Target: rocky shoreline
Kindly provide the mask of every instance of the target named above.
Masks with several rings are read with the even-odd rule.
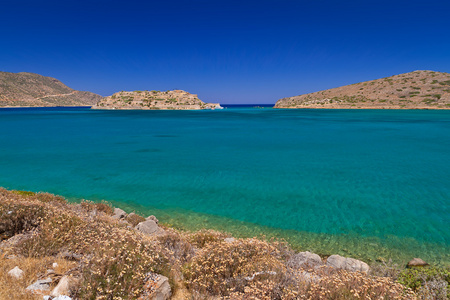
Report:
[[[295,252],[285,243],[252,239],[239,239],[216,231],[181,232],[161,224],[155,216],[151,215],[145,218],[133,212],[128,213],[105,202],[97,203],[86,201],[76,204],[67,203],[64,198],[48,194],[5,190],[0,188],[0,281],[0,285],[7,283],[24,299],[46,299],[61,300],[98,298],[111,299],[118,297],[125,299],[193,299],[194,295],[219,299],[280,299],[319,299],[316,292],[320,290],[324,293],[345,293],[350,287],[334,287],[334,292],[322,290],[337,279],[347,283],[358,296],[351,299],[365,299],[367,295],[396,297],[400,299],[419,299],[417,293],[387,276],[379,276],[392,269],[386,268],[380,273],[380,266],[370,266],[363,261],[338,255],[323,257],[309,251]],[[424,267],[428,264],[415,257],[407,267]],[[281,298],[273,296],[276,289]]]

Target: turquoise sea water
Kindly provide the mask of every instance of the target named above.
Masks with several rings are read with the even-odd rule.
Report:
[[[220,111],[104,111],[82,108],[0,109],[0,185],[7,188],[51,192],[73,199],[105,199],[132,210],[156,214],[165,222],[188,228],[216,228],[247,236],[264,232],[270,235],[284,237],[301,249],[310,249],[324,254],[339,253],[371,259],[379,257],[405,259],[418,256],[446,265],[450,259],[450,111],[402,110],[284,110],[231,107]]]

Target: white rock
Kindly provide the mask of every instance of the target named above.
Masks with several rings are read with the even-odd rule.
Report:
[[[56,287],[54,288],[50,294],[52,297],[56,297],[70,294],[70,289],[73,288],[77,281],[72,277],[65,275],[60,280]]]
[[[339,255],[332,255],[326,260],[326,265],[332,267],[339,269],[343,269],[349,271],[353,271],[368,272],[370,268],[366,263],[356,259],[343,257]]]
[[[25,289],[37,292],[40,291],[46,291],[50,289],[50,284],[52,281],[52,279],[50,278],[45,278],[47,279],[39,280],[38,280],[32,284]]]
[[[114,208],[114,215],[112,217],[117,219],[121,219],[126,217],[127,216],[126,212],[119,208]]]
[[[64,296],[59,296],[55,298],[52,298],[52,300],[72,300],[72,298],[68,296],[62,295]]]
[[[58,265],[55,261],[52,265],[53,268],[55,269]]]
[[[23,276],[24,272],[19,268],[16,265],[16,267],[12,269],[7,273],[8,275],[17,279],[19,279]]]

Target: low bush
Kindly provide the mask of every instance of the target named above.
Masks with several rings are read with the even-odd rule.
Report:
[[[435,298],[423,297],[423,299],[446,299],[446,297],[450,298],[450,290],[447,288],[450,283],[450,271],[449,269],[433,267],[420,267],[418,268],[409,268],[401,271],[398,277],[398,282],[410,288],[414,291],[418,292],[419,295],[431,295]]]
[[[254,276],[265,277],[269,277],[278,276],[284,273],[286,269],[281,260],[281,254],[276,245],[255,239],[237,239],[232,242],[225,242],[223,241],[206,244],[203,248],[199,250],[185,269],[184,273],[188,287],[193,290],[195,290],[212,295],[227,296],[232,292],[243,292],[246,285]]]

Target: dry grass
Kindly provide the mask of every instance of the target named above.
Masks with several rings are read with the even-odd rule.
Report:
[[[58,265],[54,270],[56,274],[64,274],[68,271],[76,266],[75,262],[65,260],[52,257],[35,258],[7,259],[1,256],[0,261],[0,299],[22,299],[26,300],[30,299],[42,299],[42,296],[39,297],[30,293],[25,290],[27,286],[33,283],[49,269],[53,269],[52,264],[56,262]],[[7,272],[16,267],[17,265],[24,273],[23,277],[19,279],[16,279],[8,275]]]
[[[90,201],[86,200],[82,200],[80,204],[83,209],[88,212],[102,212],[108,215],[113,215],[114,211],[114,209],[111,204],[105,201],[99,202],[101,203],[97,203]]]

